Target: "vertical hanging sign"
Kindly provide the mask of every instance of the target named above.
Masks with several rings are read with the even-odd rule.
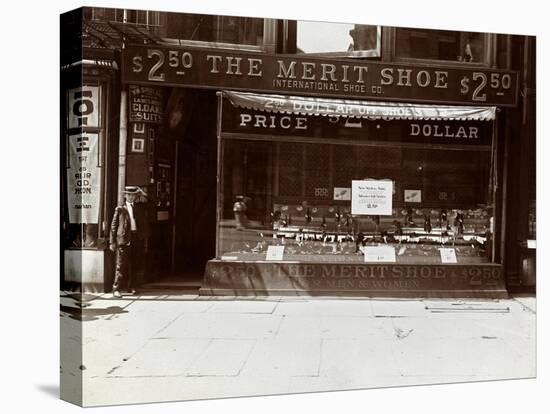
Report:
[[[99,86],[84,86],[82,87],[69,90],[68,95],[68,129],[76,128],[99,127]]]
[[[67,172],[67,184],[68,196],[69,218],[70,223],[87,223],[94,224],[98,223],[98,204],[99,199],[100,169],[98,165],[98,133],[83,133],[74,135],[68,137],[69,156]]]
[[[99,134],[95,132],[87,132],[92,128],[100,128],[100,86],[83,86],[68,91],[67,101],[68,125],[69,133],[67,145],[68,149],[67,170],[67,190],[69,219],[69,223],[79,223],[98,224],[100,180],[99,153]]]

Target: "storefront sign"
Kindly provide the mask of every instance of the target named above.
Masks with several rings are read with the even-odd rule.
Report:
[[[392,181],[386,180],[352,180],[351,214],[356,215],[392,215],[392,201],[393,185]]]
[[[100,90],[98,86],[82,86],[84,87],[72,89],[68,91],[68,128],[99,127],[99,114],[100,110],[99,103],[100,102],[99,91]]]
[[[348,264],[338,263],[309,263],[225,261],[212,260],[207,263],[201,294],[226,294],[230,292],[234,294],[252,294],[269,292],[273,294],[290,294],[303,293],[310,294],[345,293],[349,294],[406,297],[416,296],[467,297],[507,297],[501,265],[491,264],[462,265],[456,264],[429,265],[389,263],[385,264],[365,263]]]
[[[436,137],[455,138],[457,141],[461,139],[478,139],[479,129],[477,126],[458,125],[443,124],[441,125],[429,123],[422,124],[418,123],[410,123],[410,136]]]
[[[81,134],[68,136],[68,147],[69,155],[67,173],[67,187],[68,197],[69,223],[89,223],[94,224],[98,223],[100,171],[98,164],[98,134],[94,133],[85,133]]]
[[[437,66],[439,67],[306,57],[187,47],[129,45],[123,52],[123,81],[134,84],[150,84],[244,90],[284,94],[332,96],[347,98],[365,98],[390,101],[423,101],[482,105],[515,106],[517,102],[517,72],[490,69]]]
[[[129,102],[130,106],[129,115],[129,120],[132,122],[162,123],[162,116],[163,112],[162,103],[162,90],[159,88],[143,86],[129,85]]]
[[[434,121],[426,120],[376,120],[356,118],[321,116],[316,116],[287,113],[256,111],[244,108],[236,108],[231,103],[224,99],[222,127],[222,133],[278,136],[285,137],[291,136],[302,137],[313,137],[334,140],[374,141],[378,143],[390,142],[393,146],[396,142],[426,144],[453,145],[490,148],[492,141],[492,134],[493,122],[487,121],[461,120]]]

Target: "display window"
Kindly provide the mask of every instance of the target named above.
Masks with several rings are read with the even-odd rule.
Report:
[[[372,254],[389,254],[392,262],[412,264],[447,263],[472,264],[492,262],[493,216],[492,122],[486,119],[456,120],[397,119],[393,117],[374,119],[337,117],[255,111],[248,108],[235,108],[229,103],[225,105],[220,147],[221,153],[218,230],[218,259],[230,261],[268,261],[274,246],[278,246],[279,259],[300,262],[331,262],[354,263],[376,261]]]

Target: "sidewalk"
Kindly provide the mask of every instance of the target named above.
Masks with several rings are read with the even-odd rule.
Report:
[[[505,300],[376,300],[372,299],[277,297],[255,298],[205,297],[187,294],[150,294],[113,300],[108,293],[85,302],[82,313],[83,367],[66,362],[62,369],[63,385],[69,388],[74,382],[74,373],[81,369],[83,374],[84,402],[86,406],[320,391],[534,377],[536,373],[535,297],[521,297]],[[71,352],[71,345],[78,344],[78,321],[74,319],[76,302],[68,297],[62,297],[61,319],[64,332],[73,332],[73,337],[61,340],[65,352]]]

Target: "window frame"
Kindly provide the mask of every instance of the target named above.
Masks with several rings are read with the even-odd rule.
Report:
[[[386,36],[389,40],[386,44],[389,49],[389,57],[392,62],[412,63],[429,65],[439,65],[467,67],[494,67],[496,60],[496,47],[497,35],[493,33],[482,33],[485,38],[484,42],[485,50],[483,61],[479,62],[472,62],[456,61],[437,59],[429,59],[405,57],[401,57],[397,55],[396,45],[397,37],[397,29],[414,30],[446,30],[444,29],[407,28],[397,27],[388,27],[385,32]],[[458,33],[465,32],[456,30]]]
[[[380,59],[382,56],[382,47],[383,27],[380,25],[369,25],[372,26],[376,26],[377,30],[377,40],[375,49],[356,51],[338,51],[334,52],[302,53],[295,52],[296,55],[317,57],[340,58],[365,58]],[[298,21],[296,21],[296,31],[295,48],[298,48],[297,42],[298,34]],[[347,23],[333,22],[318,22],[316,23],[335,24],[345,24]]]
[[[151,10],[140,10],[117,8],[95,7],[90,7],[91,13],[91,20],[106,20],[102,18],[96,18],[96,14],[108,10],[113,10],[114,15],[117,22],[134,24],[139,27],[153,30],[156,35],[160,35],[161,39],[160,44],[165,45],[170,45],[226,49],[271,53],[275,52],[277,36],[277,20],[269,18],[257,18],[263,20],[263,40],[261,45],[231,43],[215,41],[203,41],[172,38],[161,36],[162,30],[165,26],[165,20],[168,12],[162,12]],[[136,17],[135,21],[125,21],[123,17],[125,12],[135,12]],[[226,17],[255,18],[250,16],[225,16],[215,15],[217,22],[222,18]],[[138,18],[140,12],[145,12],[146,22],[140,22]],[[121,20],[117,19],[120,12]],[[191,13],[189,14],[201,15],[197,13]],[[177,12],[169,12],[177,14]]]
[[[261,45],[230,43],[214,41],[205,41],[181,39],[162,37],[161,45],[201,47],[206,48],[228,49],[244,51],[249,51],[271,53],[275,52],[277,33],[277,20],[275,19],[263,18],[264,25],[263,28],[263,41]],[[215,16],[218,18],[227,16]],[[239,17],[249,17],[247,16],[236,16]],[[161,27],[163,26],[161,22]]]

